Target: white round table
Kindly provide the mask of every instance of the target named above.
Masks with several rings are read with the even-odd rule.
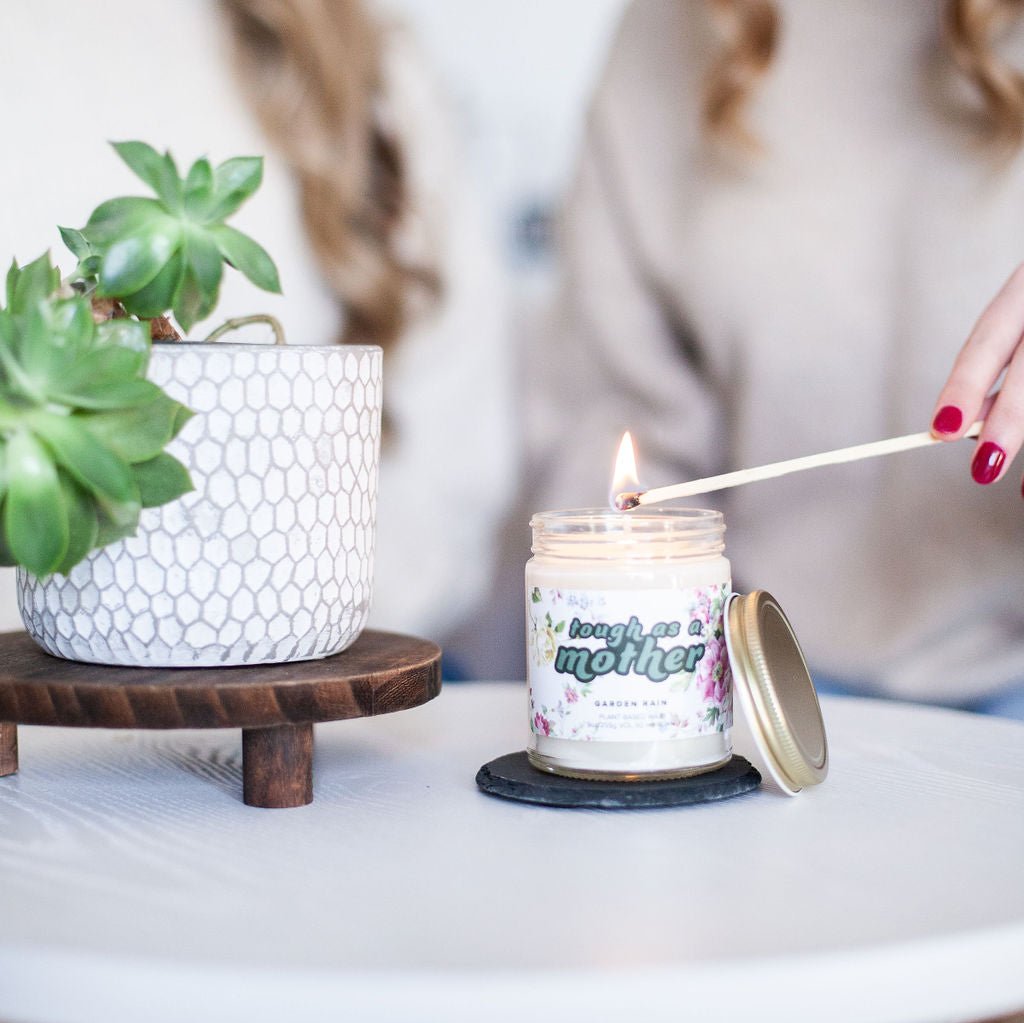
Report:
[[[119,732],[21,727],[21,773],[0,780],[0,1019],[51,1023],[225,1021],[464,1021],[722,1020],[932,1023],[994,1016],[1024,1006],[1024,725],[948,711],[862,700],[823,700],[833,762],[826,784],[790,799],[768,788],[717,804],[644,811],[554,810],[499,800],[478,792],[473,779],[480,764],[524,745],[527,724],[522,684],[450,685],[434,703],[398,715],[317,726],[316,801],[302,809],[262,810],[241,804],[238,736],[224,732]]]

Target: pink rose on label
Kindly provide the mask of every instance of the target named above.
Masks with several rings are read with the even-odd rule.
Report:
[[[535,733],[550,737],[551,731],[551,722],[538,711],[534,717],[533,723]]]
[[[579,700],[579,695],[577,690],[571,686],[566,686],[564,693],[565,699],[567,703],[575,703]]]
[[[697,674],[697,682],[703,699],[720,704],[724,701],[728,688],[725,666],[726,651],[723,640],[712,637],[706,641],[704,655],[698,665]]]

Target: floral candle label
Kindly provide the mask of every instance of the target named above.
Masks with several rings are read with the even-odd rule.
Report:
[[[732,725],[731,679],[723,634],[724,605],[729,592],[724,584],[678,590],[582,590],[535,587],[528,594],[530,724],[535,734],[557,739],[616,741],[669,740],[725,731]]]

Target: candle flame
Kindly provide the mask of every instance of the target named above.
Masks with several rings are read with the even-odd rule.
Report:
[[[619,446],[614,468],[609,498],[610,505],[618,510],[623,510],[627,506],[631,507],[636,505],[624,505],[621,501],[623,495],[633,494],[641,490],[637,471],[635,451],[630,431],[626,431],[623,435]]]

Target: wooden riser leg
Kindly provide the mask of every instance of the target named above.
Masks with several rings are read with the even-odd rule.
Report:
[[[247,805],[269,808],[286,808],[306,805],[312,801],[313,724],[244,729],[242,733],[243,755],[243,798]]]
[[[17,725],[13,723],[0,722],[0,777],[17,773],[19,764],[18,757],[18,746]]]

